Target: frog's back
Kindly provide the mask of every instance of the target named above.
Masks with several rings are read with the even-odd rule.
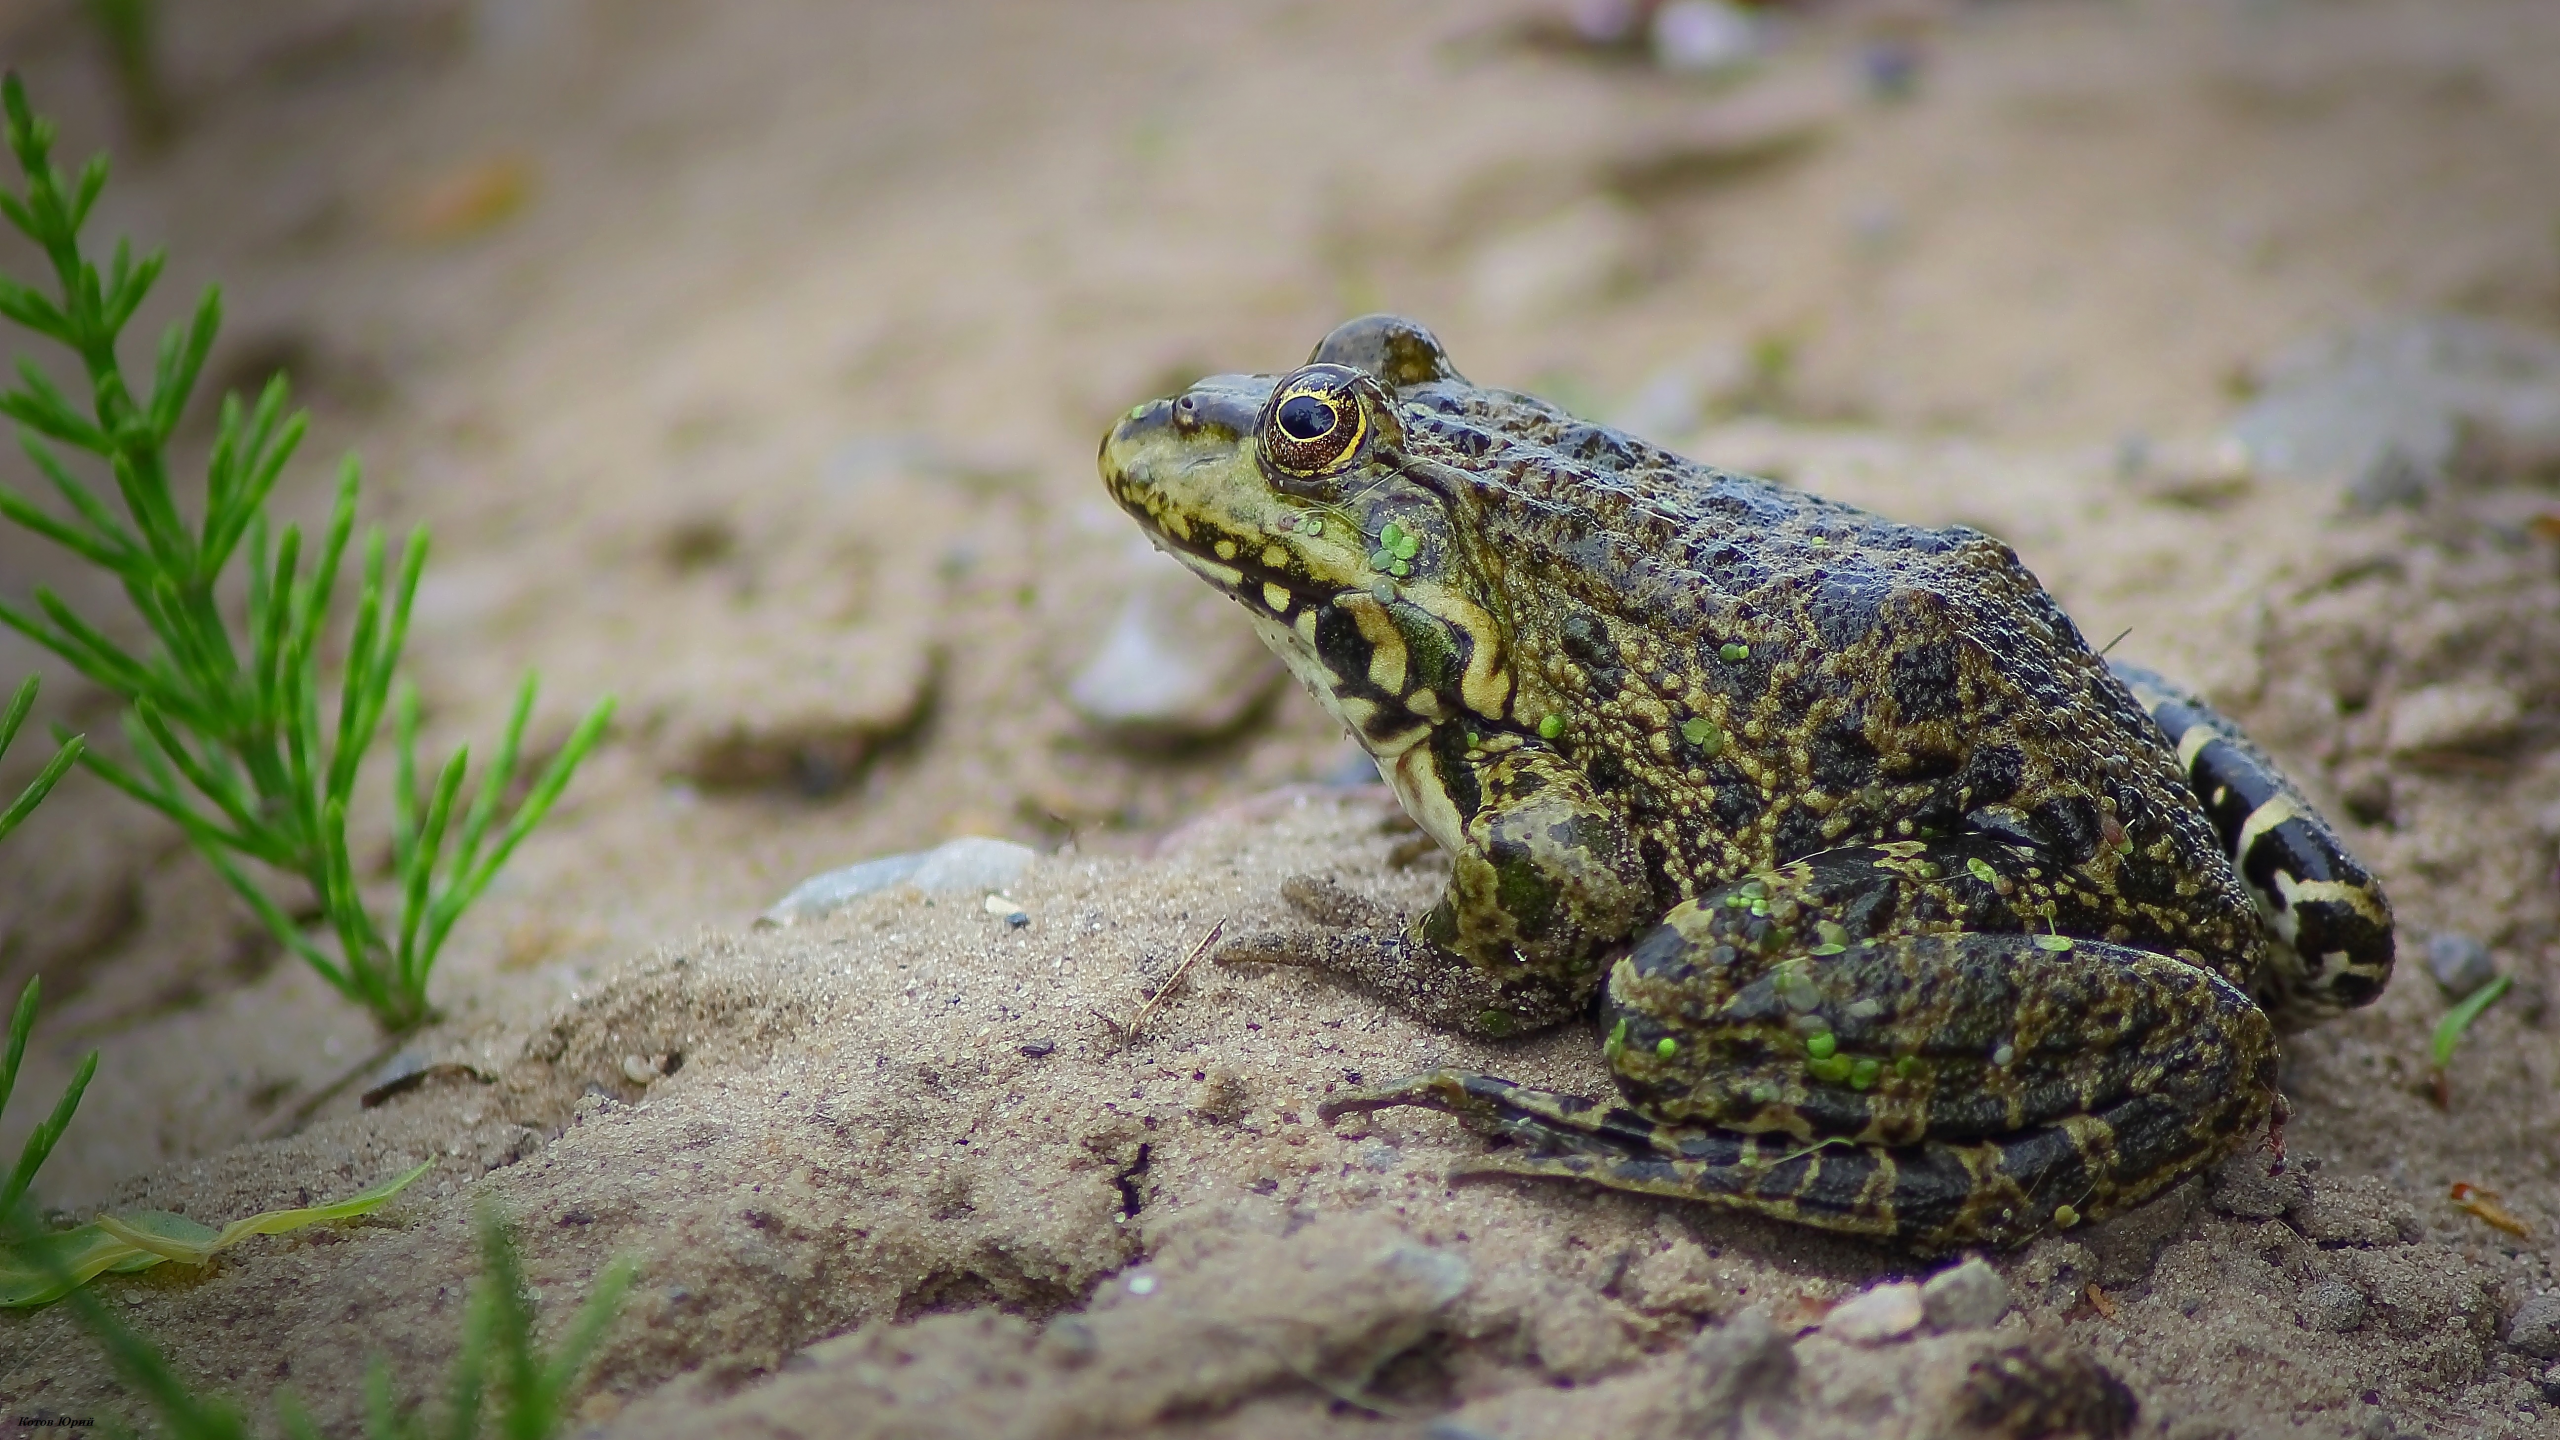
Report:
[[[1523,685],[1544,684],[1571,722],[1563,742],[1583,751],[1594,788],[1621,800],[1660,902],[1672,905],[1750,872],[1836,846],[1977,828],[2011,834],[2045,849],[2121,911],[2124,934],[2192,954],[2245,985],[2260,947],[2256,913],[2158,729],[2009,547],[1973,529],[1913,527],[1758,479],[1716,470],[1527,397],[1445,381],[1405,391],[1407,445],[1468,481],[1483,574],[1503,609]]]

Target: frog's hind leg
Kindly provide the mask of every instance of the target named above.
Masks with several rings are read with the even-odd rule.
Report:
[[[2126,1154],[2149,1148],[2141,1132],[2161,1129],[2164,1109],[2140,1096],[2095,1115],[2074,1116],[2007,1137],[1964,1143],[1930,1142],[1890,1148],[1835,1139],[1806,1142],[1778,1133],[1749,1134],[1707,1126],[1654,1124],[1634,1111],[1445,1069],[1327,1103],[1323,1116],[1409,1104],[1447,1111],[1523,1145],[1457,1167],[1456,1178],[1508,1176],[1583,1180],[1610,1188],[1738,1209],[1793,1223],[1884,1241],[1921,1254],[1943,1253],[1974,1243],[2006,1248],[2125,1203],[2112,1175]]]
[[[2388,981],[2394,961],[2393,917],[2388,900],[2371,874],[2354,859],[2309,801],[2236,726],[2197,697],[2148,670],[2112,661],[2111,666],[2167,739],[2276,941],[2263,1001],[2279,1024],[2289,1029],[2372,1001]]]

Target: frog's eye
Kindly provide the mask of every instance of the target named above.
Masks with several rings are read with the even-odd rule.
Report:
[[[1261,451],[1275,479],[1284,484],[1327,477],[1357,455],[1370,431],[1374,403],[1381,401],[1375,381],[1358,370],[1334,364],[1313,364],[1293,374],[1276,387],[1259,425]]]

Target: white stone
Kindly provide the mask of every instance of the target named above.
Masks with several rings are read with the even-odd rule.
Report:
[[[1831,1338],[1862,1345],[1878,1345],[1906,1338],[1920,1327],[1925,1315],[1922,1285],[1910,1282],[1894,1282],[1876,1286],[1833,1308],[1822,1323],[1822,1332]]]
[[[2513,692],[2502,686],[2485,682],[2459,682],[2418,688],[2400,696],[2391,708],[2388,736],[2389,750],[2401,754],[2435,751],[2495,750],[2514,738],[2522,717],[2522,704]]]

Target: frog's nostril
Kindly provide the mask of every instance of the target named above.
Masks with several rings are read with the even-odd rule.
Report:
[[[1195,397],[1185,394],[1173,404],[1173,420],[1178,428],[1188,429],[1197,423],[1199,406]]]

